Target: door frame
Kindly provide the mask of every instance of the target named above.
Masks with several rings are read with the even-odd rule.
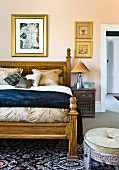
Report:
[[[119,31],[119,24],[101,24],[101,34],[100,49],[100,61],[101,77],[101,112],[105,112],[106,108],[106,102],[107,86],[107,53],[106,38],[106,31]]]

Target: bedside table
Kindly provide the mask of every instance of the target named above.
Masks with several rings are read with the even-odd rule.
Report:
[[[72,89],[73,96],[77,98],[77,108],[78,106],[81,112],[81,115],[84,117],[95,117],[95,93],[96,89],[88,89],[84,88],[78,89],[72,87],[71,89]]]

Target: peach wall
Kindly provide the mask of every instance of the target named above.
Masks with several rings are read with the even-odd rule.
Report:
[[[90,70],[90,73],[84,75],[84,81],[91,81],[95,82],[96,90],[96,100],[100,102],[100,25],[103,23],[118,23],[119,9],[118,11],[119,1],[117,0],[77,0],[33,0],[11,0],[13,1],[7,0],[1,0],[0,3],[0,43],[0,60],[9,60],[13,61],[17,60],[43,61],[64,61],[66,54],[66,49],[71,47],[72,63],[72,68],[79,60],[83,61]],[[49,21],[48,28],[48,34],[49,32],[48,38],[49,52],[48,57],[41,58],[31,57],[30,58],[26,57],[11,57],[11,14],[48,14]],[[93,57],[90,59],[74,59],[74,21],[93,21],[94,25],[93,30]],[[76,75],[72,75],[72,85],[76,80]]]

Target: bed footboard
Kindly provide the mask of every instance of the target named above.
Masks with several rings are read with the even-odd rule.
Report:
[[[70,121],[67,123],[32,123],[14,122],[0,122],[0,138],[13,139],[68,139],[69,141],[69,150],[68,157],[72,158],[76,158],[77,156],[77,116],[78,114],[76,110],[76,100],[73,96],[70,101],[70,109],[71,109],[69,113]]]

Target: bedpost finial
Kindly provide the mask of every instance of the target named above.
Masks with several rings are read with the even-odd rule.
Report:
[[[77,101],[76,97],[70,97],[70,109],[73,111],[75,111],[77,107],[76,102]]]
[[[67,56],[70,56],[71,52],[71,49],[69,47],[67,50]]]

